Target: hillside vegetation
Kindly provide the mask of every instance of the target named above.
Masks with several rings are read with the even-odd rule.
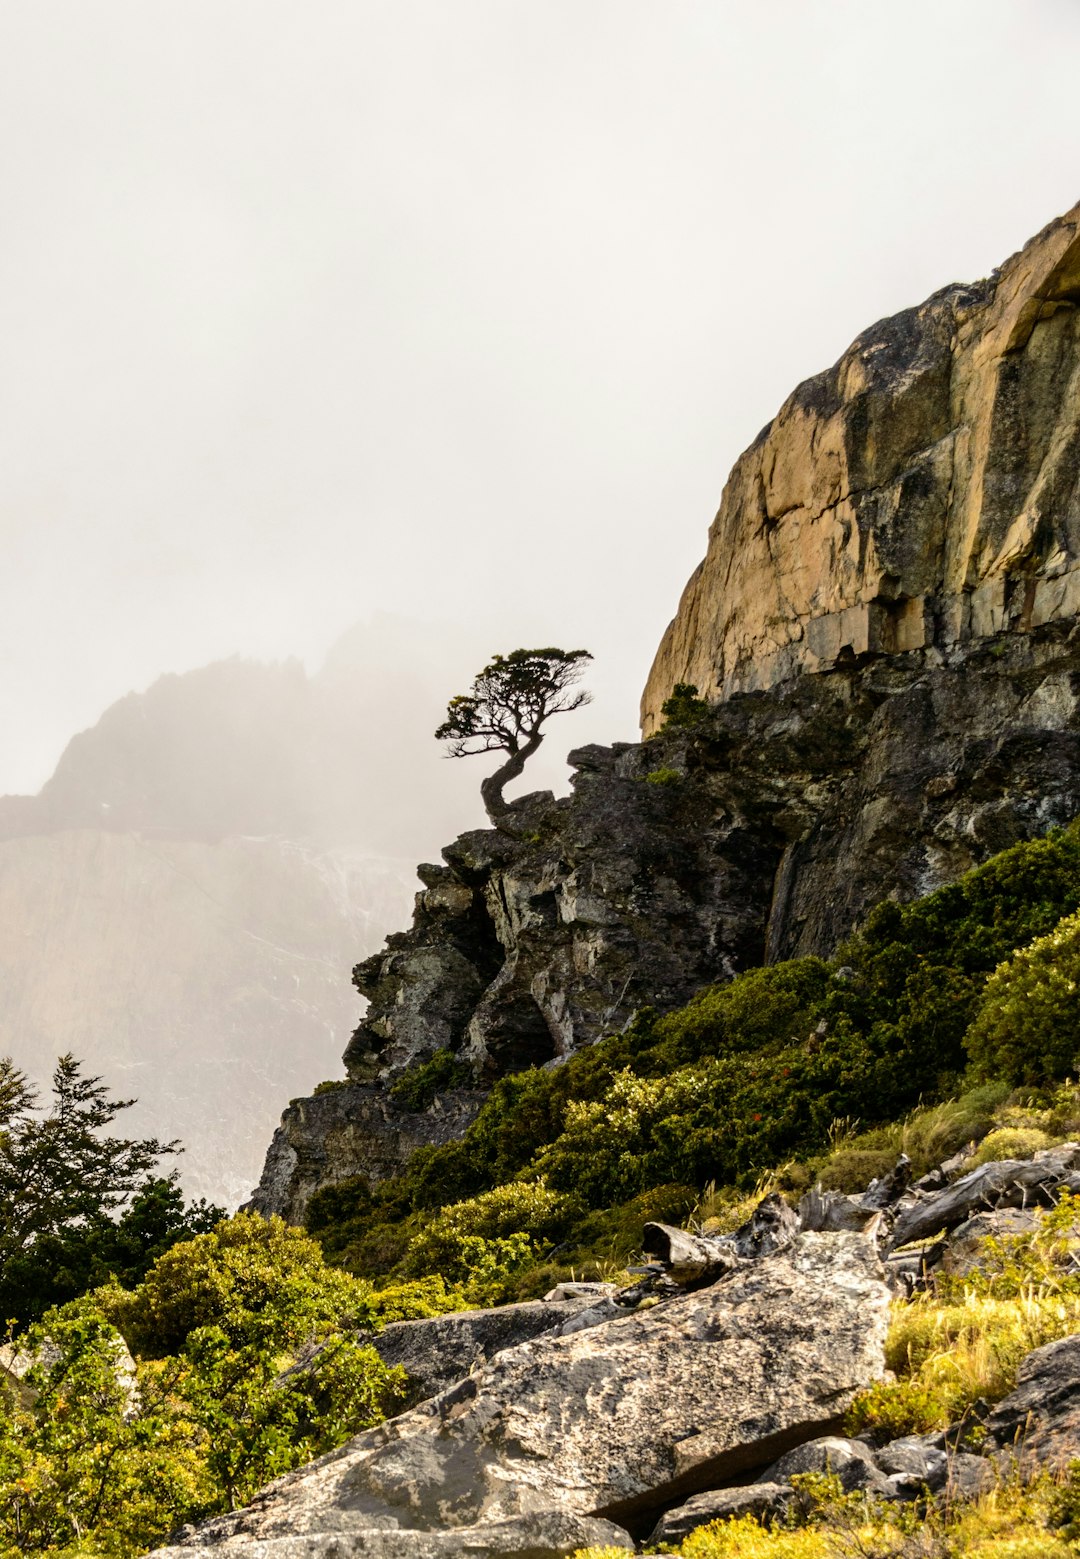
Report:
[[[385,1321],[538,1294],[568,1275],[616,1277],[639,1248],[645,1219],[694,1219],[711,1230],[734,1227],[766,1186],[795,1195],[813,1182],[856,1190],[907,1151],[919,1172],[976,1138],[980,1157],[1023,1156],[1080,1130],[1076,1050],[1080,956],[1080,824],[1006,851],[951,886],[907,906],[885,901],[831,960],[809,958],[749,971],[664,1016],[652,1011],[559,1067],[504,1077],[462,1142],[416,1154],[404,1175],[376,1187],[352,1180],[314,1198],[308,1233],[244,1214],[198,1232],[167,1181],[154,1182],[153,1218],[139,1199],[90,1221],[82,1257],[76,1224],[65,1225],[65,1288],[89,1290],[39,1317],[45,1287],[29,1290],[0,1374],[0,1555],[81,1554],[130,1559],[184,1523],[244,1504],[262,1485],[397,1409],[400,1381],[368,1345],[364,1334]],[[851,1430],[900,1434],[954,1423],[975,1399],[1007,1393],[1024,1351],[1080,1325],[1080,1280],[1059,1259],[1075,1211],[1067,1201],[1028,1240],[997,1251],[978,1275],[895,1310],[889,1357],[896,1379],[864,1394],[852,1408]],[[685,1559],[721,1559],[730,1552],[818,1559],[846,1532],[853,1553],[1063,1554],[1080,1526],[1080,1495],[1071,1483],[1008,1490],[943,1520],[932,1547],[909,1550],[893,1515],[837,1505],[836,1490],[812,1489],[799,1527],[771,1534],[746,1522],[686,1540]],[[459,1079],[460,1064],[444,1053],[399,1091],[418,1108]]]
[[[538,1294],[562,1276],[617,1272],[640,1242],[641,1222],[734,1203],[766,1174],[788,1191],[803,1190],[815,1177],[861,1184],[895,1160],[900,1120],[961,1093],[964,1102],[907,1131],[918,1167],[926,1167],[995,1125],[995,1110],[1046,1105],[1052,1085],[1076,1070],[1080,951],[1080,824],[1033,842],[1015,845],[954,883],[906,906],[885,900],[831,960],[805,958],[747,971],[729,983],[705,989],[675,1013],[641,1011],[627,1028],[553,1068],[521,1071],[502,1079],[462,1141],[416,1153],[403,1175],[372,1188],[358,1178],[324,1190],[311,1203],[307,1224],[329,1260],[376,1282],[441,1273],[463,1284],[476,1303]],[[442,1053],[408,1080],[417,1099],[430,1097],[427,1074],[448,1076],[449,1057]]]

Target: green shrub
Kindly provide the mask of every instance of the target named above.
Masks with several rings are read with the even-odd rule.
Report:
[[[427,1060],[406,1071],[391,1085],[390,1095],[399,1106],[412,1112],[420,1112],[429,1108],[439,1094],[454,1088],[465,1087],[472,1081],[472,1071],[468,1066],[458,1061],[451,1050],[445,1048],[437,1051]]]
[[[280,1349],[299,1344],[318,1323],[339,1320],[347,1313],[354,1286],[346,1275],[327,1266],[320,1248],[305,1232],[287,1225],[278,1217],[265,1220],[256,1214],[240,1213],[206,1234],[176,1245],[159,1258],[142,1283],[130,1294],[117,1289],[104,1291],[108,1313],[139,1357],[158,1358],[179,1352],[193,1330],[217,1326],[235,1346],[260,1343]]]
[[[542,1249],[566,1229],[575,1208],[571,1198],[549,1189],[543,1182],[512,1182],[439,1211],[411,1241],[401,1265],[404,1272],[414,1274],[440,1273],[447,1280],[483,1289],[505,1284],[512,1273],[535,1261]]]
[[[873,1179],[882,1177],[895,1167],[898,1155],[895,1151],[887,1149],[863,1149],[848,1147],[832,1153],[824,1164],[818,1177],[823,1188],[849,1194],[857,1194],[865,1190]]]
[[[1044,1084],[1080,1071],[1080,914],[1064,917],[1051,933],[1040,937],[999,965],[988,982],[978,1012],[967,1036],[967,1048],[976,1067],[985,1075],[999,1075],[1016,1084]]]
[[[1037,1152],[1051,1146],[1052,1140],[1048,1134],[1036,1128],[1005,1127],[992,1132],[985,1137],[975,1155],[971,1158],[969,1168],[975,1168],[988,1162],[1010,1159],[1022,1160],[1029,1159]]]
[[[644,775],[645,782],[655,785],[666,786],[676,785],[680,783],[683,777],[678,770],[668,766],[663,766]]]
[[[698,689],[696,685],[687,683],[676,683],[672,693],[661,705],[661,714],[663,718],[663,729],[691,727],[700,723],[709,714],[709,703],[698,696]]]

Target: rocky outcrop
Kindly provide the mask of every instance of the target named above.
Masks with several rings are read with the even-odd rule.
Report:
[[[482,1091],[459,1089],[440,1095],[429,1109],[418,1113],[398,1106],[384,1087],[336,1083],[312,1097],[295,1099],[284,1113],[266,1154],[260,1181],[247,1206],[265,1215],[276,1214],[295,1224],[302,1224],[310,1197],[318,1190],[358,1175],[373,1184],[399,1173],[417,1148],[438,1146],[462,1136],[487,1097]]]
[[[371,1004],[345,1055],[353,1087],[334,1097],[333,1140],[320,1138],[324,1116],[309,1101],[288,1111],[255,1206],[299,1218],[313,1186],[358,1174],[378,1177],[398,1150],[384,1144],[384,1122],[442,1141],[448,1103],[417,1122],[379,1114],[376,1090],[445,1047],[471,1066],[479,1084],[524,1065],[552,1063],[625,1024],[639,1006],[674,1007],[705,985],[767,960],[809,953],[828,954],[884,893],[909,898],[938,887],[999,850],[1080,814],[1080,635],[1060,622],[950,651],[923,650],[799,680],[721,703],[693,728],[665,732],[649,742],[573,752],[573,796],[524,798],[503,829],[468,833],[444,851],[444,864],[422,867],[413,926],[356,969],[356,982]],[[300,1166],[290,1180],[289,1150]]]
[[[866,657],[958,646],[1076,616],[1080,593],[1080,206],[1050,225],[984,283],[944,288],[922,305],[876,324],[857,339],[834,367],[801,385],[734,467],[710,532],[707,556],[691,578],[657,654],[642,700],[643,732],[657,729],[661,704],[678,682],[691,682],[711,701]]]
[[[427,1553],[412,1534],[452,1531],[473,1544],[489,1533],[488,1553],[517,1553],[492,1542],[496,1524],[526,1521],[552,1509],[574,1518],[597,1517],[643,1532],[672,1501],[765,1466],[783,1452],[836,1426],[856,1390],[881,1376],[889,1297],[871,1244],[858,1235],[804,1234],[706,1289],[682,1294],[596,1326],[557,1337],[543,1336],[508,1349],[442,1394],[272,1485],[246,1510],[219,1518],[191,1535],[178,1554],[215,1544],[222,1553],[304,1539],[307,1552]]]

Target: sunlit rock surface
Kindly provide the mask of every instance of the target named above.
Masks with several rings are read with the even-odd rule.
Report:
[[[710,532],[707,556],[691,578],[657,654],[642,700],[643,733],[657,729],[661,704],[677,682],[692,682],[710,701],[775,684],[794,673],[826,669],[849,657],[955,645],[1076,615],[1080,597],[1080,205],[1050,225],[985,282],[944,288],[922,305],[875,324],[858,338],[834,367],[799,386],[732,470]]]

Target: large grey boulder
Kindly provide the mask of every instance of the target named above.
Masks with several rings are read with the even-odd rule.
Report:
[[[391,1323],[369,1340],[386,1364],[403,1367],[407,1377],[405,1407],[410,1407],[447,1389],[506,1348],[514,1347],[546,1333],[557,1332],[571,1325],[574,1330],[601,1323],[615,1309],[606,1295],[586,1293],[566,1300],[525,1302],[486,1310],[461,1311],[432,1318]]]
[[[248,1542],[319,1533],[357,1533],[379,1528],[425,1531],[471,1528],[552,1508],[644,1527],[666,1504],[764,1466],[786,1450],[835,1428],[856,1391],[883,1374],[889,1296],[873,1246],[860,1235],[797,1235],[788,1248],[742,1268],[712,1287],[684,1294],[594,1328],[559,1337],[543,1336],[497,1354],[485,1367],[430,1402],[354,1439],[340,1449],[271,1486],[246,1510],[219,1519],[192,1536],[190,1547],[230,1539]]]

